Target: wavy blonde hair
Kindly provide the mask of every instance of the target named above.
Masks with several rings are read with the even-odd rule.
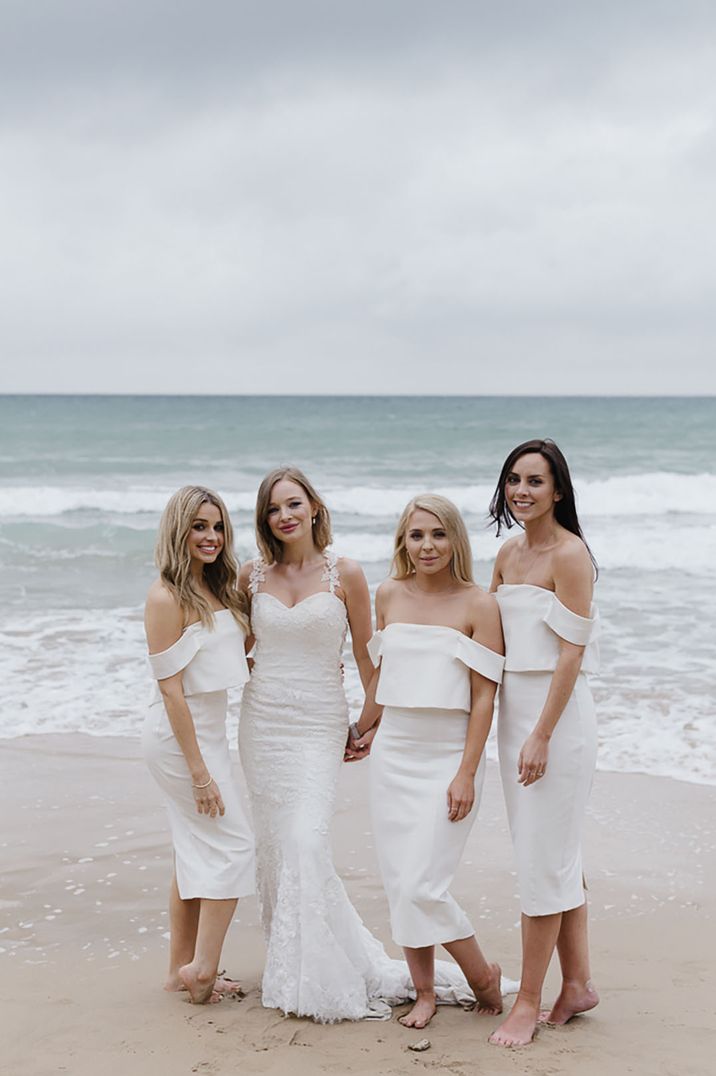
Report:
[[[273,534],[268,522],[268,515],[273,487],[281,480],[289,480],[299,485],[304,491],[315,510],[315,521],[313,525],[313,538],[315,546],[322,552],[332,541],[331,521],[327,506],[303,472],[295,466],[284,466],[273,470],[262,480],[257,495],[255,522],[256,539],[259,551],[265,562],[269,565],[282,560],[283,544]]]
[[[416,573],[407,551],[406,540],[410,517],[416,509],[421,509],[430,513],[437,517],[444,528],[452,547],[452,555],[450,565],[451,575],[459,582],[465,584],[474,584],[471,546],[464,521],[457,507],[448,499],[440,495],[427,493],[414,497],[406,506],[399,520],[395,535],[392,568],[392,577],[398,579],[404,579]]]
[[[155,560],[162,581],[175,597],[187,620],[196,614],[204,626],[213,628],[214,614],[207,600],[197,589],[191,569],[191,559],[187,545],[187,538],[203,504],[210,504],[219,509],[224,529],[224,544],[221,552],[214,563],[205,565],[203,571],[204,579],[211,592],[223,606],[229,610],[243,630],[248,634],[248,620],[245,609],[245,601],[237,586],[239,565],[233,550],[233,530],[226,506],[218,494],[204,487],[196,486],[184,486],[169,499],[161,519],[155,551]]]

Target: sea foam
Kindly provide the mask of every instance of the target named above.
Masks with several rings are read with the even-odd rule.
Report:
[[[669,472],[656,472],[636,475],[621,475],[598,481],[577,479],[575,483],[580,512],[586,516],[655,516],[675,513],[716,515],[716,475],[711,473],[688,475]],[[122,515],[159,514],[175,489],[132,485],[125,488],[103,489],[74,486],[0,486],[0,515],[7,518],[56,516],[86,510]],[[332,512],[361,517],[395,518],[412,496],[425,490],[408,485],[385,488],[356,485],[324,490],[323,494]],[[461,511],[472,515],[485,516],[494,489],[494,485],[476,484],[463,486],[444,486],[433,489],[453,500]],[[256,490],[245,490],[223,490],[222,494],[230,510],[254,513]]]

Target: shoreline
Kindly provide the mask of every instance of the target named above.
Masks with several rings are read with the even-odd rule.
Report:
[[[716,1019],[707,1000],[716,983],[706,952],[716,910],[714,811],[716,788],[675,779],[597,771],[585,832],[594,979],[603,1000],[597,1009],[563,1028],[541,1031],[532,1048],[515,1052],[487,1046],[486,1038],[499,1021],[443,1006],[426,1032],[415,1035],[394,1021],[324,1026],[261,1007],[259,989],[264,947],[254,897],[241,901],[226,943],[224,966],[245,985],[245,1000],[198,1008],[160,989],[165,968],[170,845],[161,799],[141,760],[138,740],[74,733],[27,735],[1,741],[0,775],[6,795],[2,847],[4,868],[0,900],[0,997],[10,1030],[3,1038],[7,1072],[35,1076],[64,1072],[87,1076],[100,1066],[108,1074],[141,1076],[156,1072],[158,1060],[174,1073],[281,1073],[397,1073],[438,1068],[455,1073],[532,1071],[603,1076],[604,1071],[661,1076],[701,1076],[716,1044]],[[519,971],[519,914],[509,840],[496,765],[489,762],[483,802],[452,891],[473,921],[482,947],[513,978]],[[333,834],[336,867],[362,917],[394,957],[401,954],[389,940],[387,907],[377,873],[366,803],[367,762],[343,767]],[[427,1036],[433,1045],[424,1055],[406,1052],[408,1042]],[[544,999],[551,999],[559,977],[553,960]]]
[[[4,749],[22,743],[25,749],[30,750],[30,744],[35,741],[39,741],[39,749],[43,750],[43,742],[56,739],[60,741],[75,738],[79,740],[85,738],[90,741],[120,742],[124,744],[141,741],[141,732],[123,734],[118,736],[102,732],[80,731],[73,729],[48,732],[22,732],[15,736],[0,735],[0,757]],[[600,766],[598,761],[595,774],[600,775],[630,778],[646,778],[651,781],[673,782],[679,785],[716,790],[716,777],[708,780],[698,777],[689,778],[672,774],[648,773],[640,770],[614,769]],[[237,748],[230,743],[231,758],[235,765],[240,768]],[[488,766],[495,767],[497,763],[496,754],[493,758],[488,755]],[[236,729],[230,729],[232,739],[235,743]],[[496,741],[493,745],[488,741],[488,748],[492,747],[496,750]]]

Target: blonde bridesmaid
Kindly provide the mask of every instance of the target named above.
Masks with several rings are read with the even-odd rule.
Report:
[[[186,989],[195,1004],[219,1000],[221,993],[236,991],[237,983],[216,977],[223,943],[238,900],[254,890],[253,838],[232,775],[226,731],[227,689],[241,685],[249,678],[244,649],[247,624],[242,597],[237,588],[238,566],[233,553],[231,523],[222,499],[204,487],[184,486],[170,500],[161,519],[156,555],[160,575],[150,589],[146,604],[145,623],[150,663],[157,686],[143,727],[143,746],[146,763],[165,797],[174,847],[174,870],[170,895],[170,965],[165,987],[168,991]]]

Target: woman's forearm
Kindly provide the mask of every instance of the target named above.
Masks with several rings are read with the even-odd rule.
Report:
[[[354,657],[363,689],[367,693],[376,670],[364,647],[363,652],[359,656],[354,652]]]
[[[197,740],[195,728],[192,716],[184,697],[162,692],[163,701],[172,730],[186,761],[193,783],[201,783],[209,774]]]
[[[361,736],[364,734],[376,724],[380,720],[384,707],[375,701],[380,671],[371,665],[372,674],[366,692],[364,704],[359,719],[355,724]]]
[[[464,750],[460,766],[460,771],[474,777],[480,762],[485,746],[492,722],[494,706],[494,692],[491,698],[482,698],[472,707],[469,719]]]
[[[548,740],[550,739],[571,696],[578,676],[580,672],[583,658],[583,648],[571,645],[569,650],[562,649],[552,677],[547,697],[541,713],[535,726],[534,733]]]

